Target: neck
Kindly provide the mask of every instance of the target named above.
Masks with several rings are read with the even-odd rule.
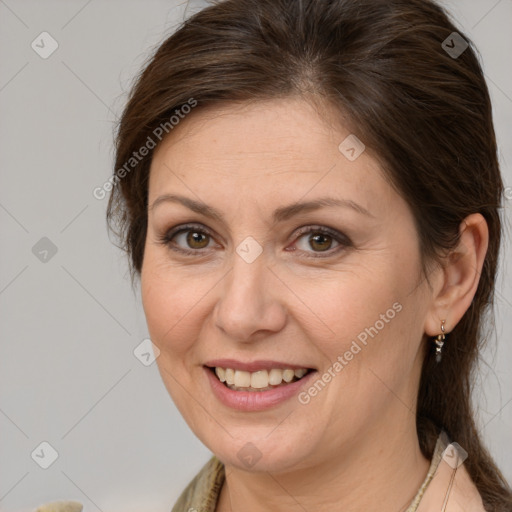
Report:
[[[378,510],[382,512],[394,512],[406,510],[426,476],[430,462],[423,457],[419,447],[413,414],[402,405],[402,410],[389,411],[394,415],[387,430],[380,424],[359,435],[344,452],[335,454],[320,464],[304,469],[282,473],[252,473],[226,465],[226,479],[219,498],[217,512],[233,512],[243,510],[254,512],[280,512],[301,510],[358,512],[362,510]],[[396,415],[400,416],[399,422]]]

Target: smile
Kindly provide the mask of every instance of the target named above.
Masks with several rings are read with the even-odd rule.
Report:
[[[290,400],[299,393],[318,372],[316,368],[308,368],[300,363],[293,363],[273,360],[260,360],[248,362],[232,359],[217,359],[208,361],[202,366],[211,391],[218,401],[229,408],[242,412],[253,412],[262,411],[279,406]]]
[[[264,369],[252,372],[217,366],[213,369],[220,382],[224,383],[228,388],[234,391],[241,391],[258,392],[267,391],[302,379],[310,370],[303,368],[295,369],[285,368],[286,369],[273,368],[269,370]]]

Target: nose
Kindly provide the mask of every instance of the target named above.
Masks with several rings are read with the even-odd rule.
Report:
[[[234,255],[232,269],[225,277],[219,287],[219,296],[214,310],[215,324],[223,333],[226,337],[240,343],[246,343],[253,342],[262,337],[266,337],[281,330],[285,326],[287,317],[286,310],[283,301],[285,287],[269,265],[263,253],[255,260],[249,263],[237,254]]]

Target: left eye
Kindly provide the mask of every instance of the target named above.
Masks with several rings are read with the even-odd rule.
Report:
[[[326,228],[316,228],[308,228],[299,232],[299,238],[295,245],[298,245],[300,250],[306,252],[311,252],[312,248],[314,253],[324,253],[328,251],[329,255],[351,244],[345,236],[341,234]],[[333,243],[336,244],[332,250]],[[313,257],[322,257],[314,255]],[[302,248],[300,245],[302,242]]]

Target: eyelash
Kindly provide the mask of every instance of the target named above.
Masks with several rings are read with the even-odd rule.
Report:
[[[205,249],[192,250],[181,248],[171,243],[173,238],[182,233],[186,233],[190,231],[194,231],[200,234],[205,234],[213,238],[212,232],[198,225],[188,224],[176,228],[169,231],[159,238],[159,242],[174,251],[190,256],[196,257],[201,256]],[[296,235],[299,238],[306,234],[312,233],[317,234],[327,235],[334,239],[341,246],[318,254],[326,254],[326,256],[318,256],[306,255],[305,258],[326,258],[334,255],[352,245],[351,241],[345,235],[327,227],[317,226],[310,226],[305,228],[300,228]]]

